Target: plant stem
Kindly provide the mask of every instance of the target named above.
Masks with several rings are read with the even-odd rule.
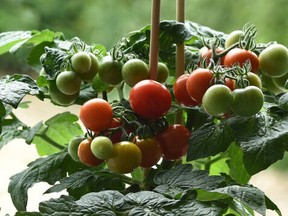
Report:
[[[176,79],[179,77],[183,74],[184,74],[185,68],[185,47],[184,43],[180,44],[177,44],[176,51],[176,73],[175,77]],[[176,18],[178,22],[182,22],[183,24],[185,21],[185,0],[176,0]],[[175,118],[175,123],[178,124],[183,124],[183,112],[184,111],[180,110],[176,113]]]
[[[152,3],[152,7],[151,24],[150,43],[150,50],[149,63],[150,79],[155,80],[157,80],[158,60],[159,44],[159,38],[160,26],[159,28],[160,22],[160,8],[161,0],[153,0]]]

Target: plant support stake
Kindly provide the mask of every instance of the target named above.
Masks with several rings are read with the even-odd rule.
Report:
[[[160,7],[161,1],[159,0],[152,0],[152,7],[151,24],[150,43],[150,50],[149,63],[150,79],[155,80],[157,80],[158,60],[159,44],[159,36],[160,26],[159,28],[160,22]]]

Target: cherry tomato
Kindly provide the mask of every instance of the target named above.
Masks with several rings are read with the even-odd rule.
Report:
[[[288,50],[284,45],[278,44],[272,44],[266,48],[261,52],[259,56],[260,64],[260,69],[263,74],[267,76],[273,77],[277,77],[284,76],[287,72],[288,74]]]
[[[239,48],[234,48],[227,53],[224,58],[224,65],[228,67],[231,67],[235,65],[240,65],[238,66],[243,67],[246,62],[250,61],[251,67],[251,71],[255,73],[258,71],[260,62],[258,57],[254,52],[247,50]]]
[[[186,82],[186,86],[188,94],[198,103],[201,104],[203,96],[206,91],[213,83],[213,79],[214,77],[212,72],[208,69],[202,68],[198,68],[192,72]]]
[[[80,51],[72,55],[71,60],[71,64],[74,71],[79,74],[88,72],[91,66],[91,58],[89,54],[87,52],[83,51]]]
[[[72,159],[76,161],[80,161],[78,154],[78,148],[81,142],[83,141],[84,137],[80,136],[75,136],[75,137],[71,139],[68,145],[68,152]]]
[[[92,82],[94,77],[95,77],[98,72],[99,68],[99,63],[98,59],[93,53],[89,52],[88,53],[89,57],[90,55],[91,61],[91,65],[88,71],[84,73],[80,73],[78,74],[81,80],[87,82]]]
[[[202,100],[202,104],[207,113],[211,115],[216,117],[220,117],[230,112],[233,100],[233,95],[232,97],[231,90],[225,85],[217,84],[212,86],[205,92],[205,93]]]
[[[171,106],[172,102],[172,97],[168,89],[162,84],[156,81],[152,80],[144,80],[139,82],[131,89],[129,97],[131,107],[135,113],[142,117],[146,119],[153,120],[165,115],[169,110]]]
[[[190,137],[190,133],[188,129],[184,126],[179,124],[173,124],[175,125],[170,125],[168,128],[156,135],[156,139],[158,142],[161,148],[162,153],[162,157],[167,160],[175,160],[179,159],[187,153],[188,145],[188,141]]]
[[[114,60],[113,60],[111,56],[105,56],[102,60],[99,65],[98,75],[100,80],[109,85],[111,85],[113,86],[118,84],[123,80],[122,75],[122,63],[118,61]]]
[[[56,85],[59,90],[64,94],[69,95],[73,95],[79,92],[80,91],[81,81],[81,80],[74,71],[63,71],[57,75],[56,80]]]
[[[239,42],[240,37],[243,35],[243,31],[241,30],[234,30],[236,31],[231,31],[233,32],[229,33],[225,40],[225,44],[224,47],[227,48],[231,47],[233,45],[238,42]]]
[[[157,164],[157,163],[160,159],[162,154],[161,153],[161,149],[159,143],[153,138],[149,138],[145,139],[138,139],[136,140],[136,144],[139,148],[140,149],[142,154],[142,158],[140,166],[144,168],[148,168],[153,166]]]
[[[242,89],[235,89],[232,93],[233,96],[232,111],[237,115],[246,117],[255,115],[256,114],[260,111],[264,103],[264,96],[262,92],[258,87],[254,86],[248,86]]]
[[[186,86],[187,79],[189,78],[189,74],[184,74],[177,78],[173,86],[173,90],[176,100],[181,104],[185,106],[195,106],[199,104],[198,102],[197,102],[188,94]]]
[[[249,81],[249,85],[254,86],[255,86],[261,89],[262,87],[262,83],[261,79],[257,74],[250,72],[248,72],[247,75],[246,75],[243,77]]]
[[[95,157],[99,158],[100,159],[105,160],[109,158],[112,153],[113,148],[113,144],[111,140],[107,137],[105,136],[97,136],[92,140],[91,145],[91,150]]]
[[[79,145],[78,150],[78,156],[81,162],[85,164],[85,165],[92,166],[97,166],[101,164],[104,161],[96,157],[95,156],[92,152],[91,149],[91,145],[92,139],[90,138],[86,138],[88,139],[84,139]]]
[[[132,87],[138,82],[149,78],[149,69],[147,64],[143,61],[139,59],[131,59],[124,63],[122,70],[122,74],[124,82],[129,86]]]
[[[137,145],[131,142],[126,141],[122,141],[113,145],[113,149],[112,154],[107,161],[108,168],[113,172],[121,174],[129,173],[133,171],[135,169],[140,166],[142,158],[142,156],[141,151]]]
[[[232,91],[236,88],[236,84],[235,80],[229,78],[225,78],[225,85]]]
[[[92,131],[99,132],[107,129],[111,123],[113,118],[113,114],[111,105],[106,101],[104,99],[98,98],[93,98],[95,99],[91,99],[86,102],[81,106],[79,116],[81,121],[86,128],[91,130]]]
[[[169,75],[169,69],[166,64],[162,63],[163,62],[158,62],[157,80],[158,82],[163,83],[166,81]]]
[[[209,49],[209,48],[205,46],[203,47],[199,50],[200,56],[200,60],[204,60],[206,61],[206,65],[209,65],[210,61],[210,60],[212,57],[212,49]],[[218,47],[215,49],[216,53],[221,53],[224,49],[220,47]],[[219,62],[222,66],[224,62],[224,58],[220,58],[219,61]],[[217,63],[216,61],[215,63]]]

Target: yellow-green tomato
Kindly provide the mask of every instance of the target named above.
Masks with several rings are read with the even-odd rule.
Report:
[[[113,145],[113,149],[112,154],[107,161],[108,168],[113,172],[121,174],[130,173],[135,169],[140,166],[142,159],[142,155],[141,151],[137,145],[131,142],[126,141],[123,141],[116,143]]]
[[[225,41],[225,43],[224,47],[227,48],[228,48],[238,42],[240,38],[243,34],[243,31],[239,30],[234,30],[236,31],[232,31],[227,37]]]
[[[217,84],[208,88],[204,95],[202,99],[202,104],[205,111],[211,115],[216,117],[220,117],[230,112],[233,100],[233,99],[230,88],[225,85]]]
[[[73,95],[80,91],[81,81],[81,80],[74,71],[62,71],[61,74],[60,72],[56,78],[56,85],[59,90],[64,94],[69,95]]]
[[[163,83],[166,81],[169,75],[169,70],[166,64],[162,63],[163,62],[158,62],[157,80],[158,82]]]
[[[243,77],[249,81],[249,85],[254,86],[255,86],[261,89],[262,87],[262,82],[260,77],[256,74],[252,72],[248,72],[247,75],[246,75]]]
[[[68,95],[64,94],[57,88],[56,83],[55,81],[50,81],[49,84],[49,95],[52,102],[57,105],[64,106],[68,106],[74,103],[76,99],[77,99],[79,95],[79,91],[72,95]]]
[[[75,136],[75,137],[71,139],[68,145],[68,152],[72,159],[76,161],[80,161],[78,154],[78,148],[80,144],[84,138],[81,136]]]
[[[98,136],[94,138],[91,143],[91,150],[94,155],[98,158],[104,160],[108,159],[112,153],[113,148],[113,144],[111,140],[108,137],[104,136]]]
[[[131,59],[124,63],[122,70],[122,76],[124,81],[128,86],[132,87],[137,83],[141,81],[149,78],[149,69],[147,64],[143,61],[139,59]]]
[[[123,80],[122,75],[122,64],[120,61],[114,60],[113,60],[111,56],[105,56],[100,63],[99,68],[98,75],[100,80],[105,83],[109,85],[114,86],[118,84]]]
[[[287,72],[288,74],[288,49],[284,45],[278,44],[272,44],[266,48],[260,53],[259,57],[260,65],[260,69],[263,74],[267,76],[274,77],[279,77],[284,76]]]
[[[87,52],[83,51],[80,51],[72,55],[71,60],[71,64],[74,71],[80,74],[82,73],[86,73],[90,69],[91,65],[91,58],[89,54]]]
[[[261,109],[264,103],[264,96],[262,90],[255,86],[248,86],[242,89],[236,89],[232,92],[233,98],[232,110],[235,114],[240,116],[247,117],[252,116],[258,113]]]

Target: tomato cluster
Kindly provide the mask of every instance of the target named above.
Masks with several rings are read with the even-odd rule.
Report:
[[[90,99],[81,106],[80,110],[79,117],[84,126],[87,130],[86,136],[73,138],[69,144],[68,149],[72,158],[81,162],[89,166],[97,166],[105,162],[109,170],[116,173],[129,173],[138,167],[149,168],[155,165],[163,158],[166,160],[177,160],[186,154],[188,147],[188,141],[190,137],[190,132],[185,126],[178,124],[169,125],[165,117],[171,107],[172,101],[172,96],[166,86],[154,80],[145,79],[135,84],[130,91],[129,101],[125,100],[121,102],[110,103],[102,99],[98,98]]]

